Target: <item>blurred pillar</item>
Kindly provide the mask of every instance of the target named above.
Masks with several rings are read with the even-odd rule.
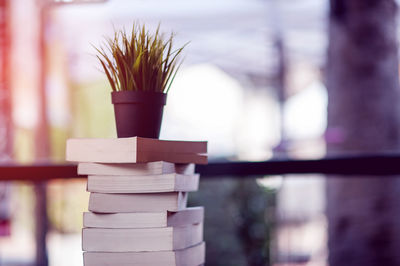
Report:
[[[39,117],[38,124],[35,129],[35,159],[38,163],[50,160],[50,147],[49,128],[47,112],[47,99],[46,94],[47,72],[47,49],[46,38],[48,18],[48,6],[45,0],[42,0],[39,4],[39,46],[39,63],[40,67],[39,74],[39,110],[38,109]],[[35,232],[36,236],[36,266],[48,266],[48,261],[46,239],[48,228],[47,201],[47,189],[46,182],[35,183],[36,206],[35,210],[36,224]]]
[[[11,36],[10,31],[10,4],[9,0],[0,0],[0,162],[7,162],[11,161],[13,153],[13,141],[11,105],[10,69],[10,40]],[[10,199],[11,193],[9,183],[3,182],[0,185],[0,237],[11,234],[11,208]]]
[[[285,134],[284,124],[285,108],[286,97],[287,92],[286,85],[287,67],[287,63],[285,50],[283,38],[280,31],[276,33],[275,41],[275,45],[278,59],[277,68],[277,72],[275,78],[275,87],[277,91],[278,100],[280,112],[280,138],[281,136],[280,142],[278,146],[274,148],[274,157],[286,157],[287,147],[288,143]]]
[[[273,150],[275,158],[283,157],[287,157],[287,141],[284,126],[284,119],[285,105],[287,94],[286,82],[287,76],[287,59],[282,27],[281,16],[279,6],[279,0],[268,0],[268,14],[270,22],[270,26],[272,27],[273,31],[274,46],[277,59],[277,62],[275,67],[276,71],[273,77],[273,85],[276,90],[276,93],[279,106],[279,124],[280,142]]]
[[[10,74],[9,69],[10,71],[10,19],[9,0],[0,0],[0,161],[8,161],[12,156],[13,141],[12,134],[11,104]]]
[[[396,31],[396,22],[397,6],[394,0],[330,0],[330,14],[327,83],[329,97],[327,141],[328,154],[351,152],[352,153],[371,153],[391,151],[398,151],[400,146],[399,117],[400,96]],[[380,265],[400,265],[400,205],[399,201],[400,191],[400,178],[367,178],[352,178],[352,180],[328,178],[327,185],[327,202],[329,262],[329,266]]]
[[[47,191],[45,182],[39,182],[34,185],[34,191],[36,196],[35,215],[35,225],[36,251],[35,266],[47,266],[48,264],[47,248],[46,243],[46,239],[48,228],[47,205]]]
[[[50,152],[49,126],[47,112],[47,99],[46,94],[47,72],[48,72],[47,65],[47,40],[48,36],[46,36],[47,31],[48,17],[48,5],[46,5],[46,1],[41,1],[44,3],[40,6],[39,15],[40,13],[39,22],[39,57],[40,61],[39,82],[39,111],[38,109],[39,117],[38,124],[36,128],[35,137],[35,157],[37,161],[44,161],[49,160]]]

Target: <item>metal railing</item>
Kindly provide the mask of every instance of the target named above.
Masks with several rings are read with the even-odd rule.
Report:
[[[390,176],[400,174],[400,154],[386,154],[384,155],[342,156],[333,157],[313,160],[274,160],[258,162],[232,162],[228,161],[218,162],[211,162],[207,165],[197,165],[196,170],[202,177],[207,178],[226,176],[237,178],[249,178],[261,176],[295,174],[317,174],[332,175],[355,176],[372,176],[376,175],[383,176]],[[26,181],[35,182],[56,179],[63,179],[86,178],[77,174],[77,166],[73,164],[57,164],[47,163],[45,164],[32,164],[28,165],[20,164],[12,164],[0,165],[0,181]]]

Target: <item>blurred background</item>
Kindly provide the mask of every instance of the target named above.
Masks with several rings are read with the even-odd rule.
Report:
[[[176,47],[190,41],[185,51],[185,59],[169,93],[161,133],[162,139],[209,140],[210,161],[263,161],[273,159],[318,159],[328,156],[399,152],[400,136],[398,49],[397,2],[393,0],[208,0],[93,0],[0,0],[0,159],[3,164],[64,163],[65,140],[72,137],[116,137],[109,85],[97,59],[94,47],[103,44],[105,36],[112,36],[114,29],[130,29],[134,22],[144,23],[153,30],[161,23],[161,31],[176,33]],[[203,180],[199,192],[191,193],[191,205],[204,205],[206,210],[205,237],[207,244],[207,265],[239,266],[276,265],[340,266],[347,265],[399,265],[400,227],[399,181],[395,178],[370,177],[349,179],[316,175],[263,176],[239,179],[228,176]],[[86,191],[84,179],[64,179],[45,182],[0,182],[0,265],[47,265],[38,245],[47,245],[48,266],[83,266],[81,246],[82,212],[87,209],[89,195]],[[38,242],[41,225],[48,229],[45,243]]]

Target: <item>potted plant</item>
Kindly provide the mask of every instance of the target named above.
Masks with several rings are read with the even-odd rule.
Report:
[[[102,47],[96,49],[99,53],[98,57],[108,79],[112,89],[111,93],[115,116],[117,135],[119,138],[136,136],[152,138],[158,138],[162,120],[163,108],[166,103],[167,93],[181,64],[177,64],[178,56],[186,45],[177,49],[172,49],[174,36],[173,32],[167,39],[160,32],[158,27],[154,34],[149,33],[144,26],[134,25],[130,36],[123,30],[115,32],[114,37],[106,39],[106,50]]]

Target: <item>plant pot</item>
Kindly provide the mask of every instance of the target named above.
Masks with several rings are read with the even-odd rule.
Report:
[[[164,106],[166,103],[167,94],[159,92],[128,91],[114,91],[112,94],[112,102],[114,105],[114,109],[117,133],[118,138],[131,137],[136,136],[150,138],[159,138]]]

